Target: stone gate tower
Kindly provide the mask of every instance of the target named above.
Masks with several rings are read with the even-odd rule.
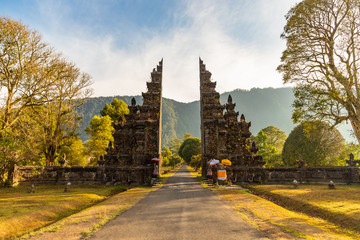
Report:
[[[219,143],[224,141],[226,132],[225,129],[225,122],[223,112],[225,108],[224,106],[220,104],[220,94],[215,90],[216,82],[211,81],[211,73],[207,70],[205,65],[201,59],[199,59],[200,77],[200,102],[201,132],[202,152],[203,156],[202,163],[202,175],[204,176],[206,173],[206,161],[224,154],[224,150]]]
[[[232,161],[232,166],[263,166],[264,164],[261,156],[257,155],[257,149],[255,143],[250,144],[250,138],[251,134],[250,130],[251,122],[245,122],[245,115],[241,115],[239,122],[238,117],[239,113],[235,111],[235,103],[233,103],[231,95],[228,96],[228,102],[224,105],[220,104],[220,94],[215,90],[216,82],[211,81],[211,73],[207,70],[205,65],[201,59],[199,59],[200,79],[200,107],[201,125],[202,157],[202,175],[206,176],[206,162],[211,159],[214,158],[221,160],[226,158]]]
[[[151,73],[151,80],[145,84],[147,84],[147,92],[142,93],[143,101],[143,105],[137,105],[135,98],[132,99],[129,108],[129,114],[125,115],[125,119],[120,118],[118,122],[114,127],[115,131],[113,135],[114,139],[114,144],[110,143],[105,156],[105,165],[109,166],[128,167],[142,167],[149,166],[152,158],[160,158],[161,148],[161,133],[162,111],[162,83],[163,61],[162,59],[158,65]]]

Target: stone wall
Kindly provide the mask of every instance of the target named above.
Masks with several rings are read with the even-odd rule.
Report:
[[[133,185],[150,184],[150,177],[145,176],[151,176],[153,166],[139,167],[63,167],[55,166],[51,167],[31,166],[23,166],[21,167],[15,167],[14,176],[14,185],[18,185],[65,184],[70,181],[73,184],[101,184],[108,185],[129,184]],[[245,167],[237,166],[231,167],[232,173],[232,181],[235,183],[255,182],[270,183],[289,183],[295,180],[301,183],[320,183],[327,184],[331,180],[336,184],[360,184],[360,169],[356,167],[315,167],[297,168],[293,167],[279,168]]]
[[[29,185],[33,184],[37,185],[46,184],[65,184],[70,181],[73,184],[100,184],[111,185],[126,184],[137,185],[150,183],[150,177],[154,166],[128,167],[63,167],[55,166],[51,167],[31,166],[25,166],[19,167],[15,166],[13,184],[16,185]]]
[[[250,167],[232,167],[232,181],[237,183],[246,182],[254,182],[277,183],[288,183],[296,180],[301,183],[329,183],[330,180],[337,184],[351,184],[360,183],[360,169],[356,167],[312,167],[298,168],[294,167],[280,168],[272,168]]]

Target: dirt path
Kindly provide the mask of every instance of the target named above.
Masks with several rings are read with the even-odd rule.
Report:
[[[167,183],[160,189],[149,194],[136,205],[109,222],[89,239],[198,239],[264,239],[264,234],[251,226],[229,205],[209,190],[202,187],[199,182],[194,179],[184,165],[175,175],[168,179]]]

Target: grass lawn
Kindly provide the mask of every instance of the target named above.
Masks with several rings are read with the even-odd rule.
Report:
[[[38,240],[59,239],[74,240],[83,239],[89,236],[94,232],[101,228],[106,223],[134,205],[141,199],[143,198],[150,192],[158,189],[159,187],[140,186],[138,187],[134,187],[124,192],[115,195],[101,202],[72,215],[66,217],[47,226],[31,232],[20,237],[20,239]]]
[[[82,238],[92,234],[108,221],[115,217],[125,210],[131,207],[150,192],[160,188],[167,178],[173,175],[179,167],[166,169],[168,173],[163,173],[157,186],[151,187],[142,186],[129,189],[124,192],[127,187],[123,186],[83,185],[70,185],[71,192],[64,193],[65,186],[56,185],[36,186],[35,193],[28,193],[29,187],[22,186],[14,188],[0,189],[0,239],[11,239],[21,236],[21,239],[56,239],[65,239],[69,240]]]
[[[336,186],[338,189],[330,190],[327,186],[320,186],[308,185],[308,190],[302,184],[299,189],[293,189],[291,185],[256,185],[254,184],[244,185],[245,189],[238,186],[229,187],[225,186],[214,187],[206,181],[202,181],[203,186],[212,190],[225,200],[247,221],[255,227],[267,234],[270,239],[330,239],[334,240],[345,239],[360,239],[360,235],[355,229],[346,227],[340,222],[344,220],[355,225],[360,223],[359,218],[360,186]],[[327,219],[321,218],[311,212],[303,211],[305,207],[312,211],[319,211],[318,203],[338,211],[342,208],[348,209],[341,214],[342,218],[334,211],[327,211],[328,216],[339,218],[339,222],[334,222]],[[313,192],[313,202],[307,202],[304,200],[309,192]],[[201,179],[200,174],[189,168],[194,177]],[[255,192],[262,197],[256,196],[250,192]],[[341,206],[340,201],[344,202],[344,206]],[[356,214],[356,220],[352,217]],[[276,198],[274,193],[272,191],[276,192]],[[271,198],[271,201],[266,200]]]
[[[82,185],[70,185],[71,191],[64,193],[64,186],[58,185],[47,186],[35,186],[35,193],[28,193],[29,187],[22,186],[13,188],[4,189],[0,189],[0,239],[16,237],[35,229],[42,227],[67,216],[77,212],[94,204],[116,193],[123,191],[124,187],[118,186]]]
[[[323,218],[345,228],[353,230],[360,233],[360,185],[337,185],[335,189],[329,189],[327,185],[300,185],[300,189],[295,189],[290,185],[258,185],[252,184],[244,186],[253,192],[259,195],[270,199],[282,206],[302,212],[312,216]]]

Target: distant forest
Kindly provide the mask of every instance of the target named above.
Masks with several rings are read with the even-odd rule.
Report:
[[[246,121],[251,121],[252,125],[251,130],[255,136],[262,129],[268,126],[273,126],[277,127],[288,135],[295,126],[291,118],[292,110],[291,106],[294,100],[294,96],[291,88],[266,88],[262,89],[256,88],[249,90],[244,90],[238,89],[221,94],[220,100],[222,104],[226,103],[229,93],[236,104],[236,111],[245,115]],[[176,101],[171,99],[163,98],[162,146],[168,145],[173,138],[181,138],[186,133],[190,133],[196,137],[200,137],[200,108],[199,101],[184,103]],[[98,97],[90,98],[83,106],[78,109],[78,113],[83,119],[79,129],[79,133],[83,141],[87,141],[88,137],[83,129],[88,126],[88,122],[96,115],[100,116],[100,110],[104,107],[105,103],[110,103],[115,98],[122,99],[125,103],[129,105],[133,96],[113,96],[111,97]],[[345,125],[339,128],[347,141],[352,140],[348,131],[350,127]],[[142,96],[135,96],[137,104],[142,104]]]

